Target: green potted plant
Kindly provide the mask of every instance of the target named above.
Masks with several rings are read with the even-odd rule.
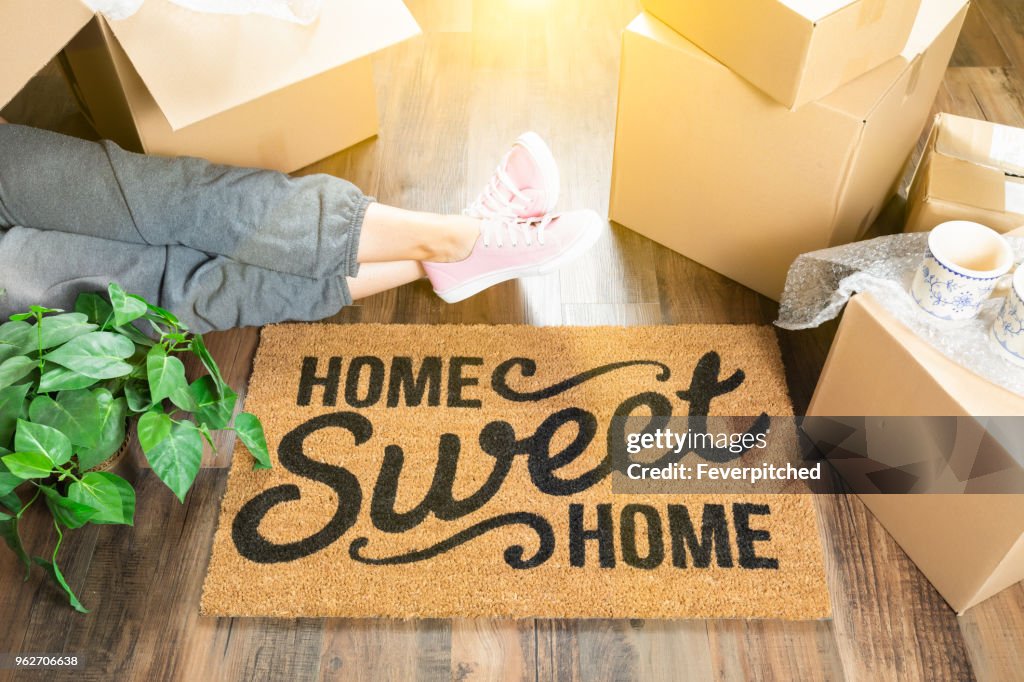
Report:
[[[26,568],[26,581],[33,564],[40,566],[65,593],[75,610],[87,612],[62,575],[57,560],[64,532],[88,524],[133,524],[136,491],[128,480],[108,470],[109,460],[123,449],[130,424],[134,423],[142,450],[154,472],[182,502],[199,471],[204,438],[213,445],[212,432],[232,428],[254,457],[254,469],[271,467],[261,422],[244,411],[231,420],[238,396],[224,381],[200,334],[193,334],[171,313],[111,283],[108,300],[98,294],[79,295],[72,313],[36,306],[0,325],[0,535]],[[18,523],[28,509],[41,500],[52,514],[57,539],[49,557],[32,556],[19,537]],[[181,354],[197,355],[207,373],[190,383],[186,377]]]

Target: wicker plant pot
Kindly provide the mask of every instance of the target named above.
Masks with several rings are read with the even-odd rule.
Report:
[[[107,472],[116,474],[127,480],[134,485],[137,480],[140,468],[132,449],[134,424],[130,424],[124,441],[116,452],[108,458],[89,470],[95,472]]]

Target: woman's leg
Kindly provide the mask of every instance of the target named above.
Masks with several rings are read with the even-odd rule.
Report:
[[[362,265],[357,276],[348,278],[347,282],[352,300],[360,300],[385,291],[416,281],[425,277],[425,272],[420,262],[416,261],[394,261],[396,262],[367,263]]]
[[[54,230],[138,244],[185,247],[273,270],[315,278],[356,276],[358,262],[383,262],[407,260],[455,261],[468,254],[479,232],[479,221],[469,218],[408,211],[377,205],[349,182],[327,175],[292,177],[277,172],[217,165],[196,158],[166,158],[129,153],[109,142],[94,143],[17,125],[1,125],[0,140],[0,229],[16,225],[45,230]],[[367,244],[360,245],[365,230]]]
[[[464,216],[442,215],[401,209],[373,202],[366,209],[360,236],[357,257],[358,263],[376,263],[411,260],[416,261],[446,262],[457,261],[467,257],[480,234],[481,220]]]
[[[36,303],[72,311],[77,295],[84,292],[102,292],[112,280],[154,303],[172,311],[194,331],[201,332],[295,320],[309,321],[328,317],[352,301],[345,277],[313,279],[242,264],[225,258],[178,246],[153,246],[133,244],[68,233],[15,227],[0,235],[0,322]],[[368,296],[375,282],[363,279],[359,284]],[[367,268],[386,267],[391,264],[374,264]]]

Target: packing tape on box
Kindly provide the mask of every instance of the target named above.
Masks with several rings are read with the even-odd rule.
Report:
[[[1024,370],[1009,364],[998,354],[988,332],[1004,299],[995,297],[986,302],[977,318],[957,323],[943,322],[920,309],[909,293],[910,283],[925,255],[928,233],[913,233],[888,236],[803,254],[790,267],[780,305],[777,326],[792,330],[813,328],[837,317],[849,299],[856,293],[869,292],[897,319],[947,357],[979,376],[1024,397]],[[1014,249],[1017,264],[1024,261],[1024,237],[1006,237]]]
[[[881,20],[884,15],[887,2],[887,0],[862,0],[860,7],[858,18],[858,28],[876,23]]]
[[[993,131],[989,154],[990,158],[1002,164],[1007,168],[1015,172],[1024,175],[1024,129],[997,124],[993,126]]]

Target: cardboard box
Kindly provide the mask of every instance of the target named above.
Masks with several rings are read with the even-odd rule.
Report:
[[[908,216],[905,231],[928,231],[940,223],[951,220],[968,220],[986,225],[1000,232],[1006,232],[1024,225],[1024,130],[1003,125],[943,113],[936,116],[921,163],[915,175],[908,198]]]
[[[938,352],[892,316],[869,295],[856,295],[848,305],[807,413],[811,416],[1024,416],[1024,398],[971,373]],[[865,504],[958,614],[1024,578],[1024,496],[1011,494],[926,494],[904,495],[860,495]]]
[[[853,241],[869,227],[897,187],[903,169],[923,129],[967,10],[967,0],[925,0],[906,53],[852,82],[827,97],[792,112],[764,95],[716,60],[648,14],[641,14],[624,32],[610,209],[610,218],[775,300],[781,294],[789,264],[801,253]]]
[[[824,97],[841,86],[900,54],[907,43],[921,0],[705,0],[642,0],[643,8],[782,104],[793,109]]]
[[[80,0],[14,0],[0,4],[0,53],[5,67],[0,75],[0,106],[9,101],[41,67],[65,46],[63,62],[75,92],[100,135],[133,150],[158,154],[200,156],[216,162],[293,171],[377,133],[376,97],[369,54],[420,32],[417,24],[400,0],[333,0],[324,4],[321,19],[307,27],[263,16],[229,16],[194,12],[163,0],[147,0],[137,14],[117,22],[94,13]]]

